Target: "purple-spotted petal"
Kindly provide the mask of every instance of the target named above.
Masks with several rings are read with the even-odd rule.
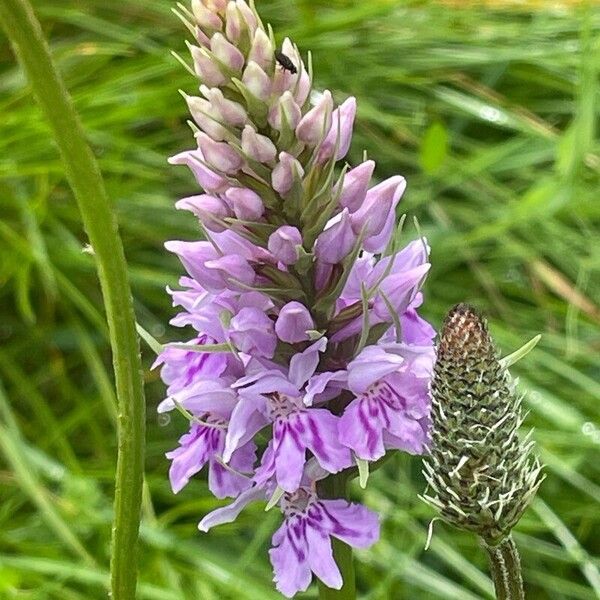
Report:
[[[285,596],[291,599],[297,592],[307,590],[311,582],[311,571],[308,561],[308,549],[304,532],[305,525],[300,521],[296,527],[285,522],[274,534],[272,541],[274,546],[269,552],[270,559],[274,569],[274,580],[277,590]]]
[[[367,346],[348,366],[348,386],[351,391],[356,394],[360,394],[366,391],[372,384],[385,376],[398,370],[403,363],[403,359],[401,356],[387,352],[382,348],[378,346]]]
[[[298,489],[302,476],[305,462],[306,446],[301,439],[304,427],[302,420],[296,414],[292,414],[286,419],[278,419],[273,426],[273,447],[276,479],[279,486],[286,491],[292,492]]]
[[[313,527],[307,527],[306,532],[306,537],[308,549],[308,559],[310,568],[314,574],[330,588],[338,590],[343,586],[343,580],[340,571],[333,557],[332,544],[329,535]]]
[[[360,459],[373,461],[377,460],[385,454],[385,449],[383,439],[382,412],[377,402],[370,401],[364,397],[352,401],[346,408],[344,413],[339,420],[338,431],[340,442],[352,450]]]
[[[174,493],[178,493],[189,481],[192,476],[200,471],[203,467],[216,453],[220,453],[223,446],[226,431],[218,425],[207,427],[194,422],[189,432],[181,437],[179,441],[179,447],[172,451],[167,453],[166,457],[172,461],[169,474],[172,489]]]
[[[328,530],[330,534],[355,548],[367,548],[378,541],[380,532],[379,518],[376,513],[359,504],[349,503],[345,500],[339,499],[337,500],[322,500],[323,509],[329,521]]]
[[[307,447],[313,454],[320,465],[329,472],[336,473],[350,466],[352,462],[351,456],[347,447],[342,446],[338,440],[338,426],[339,418],[334,415],[326,409],[311,408],[302,413],[300,418],[304,427],[303,438]]]

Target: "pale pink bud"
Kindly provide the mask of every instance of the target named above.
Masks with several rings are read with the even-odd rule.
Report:
[[[279,99],[277,103],[270,112],[268,120],[270,125],[276,130],[281,131],[286,123],[290,129],[294,130],[298,125],[302,116],[300,107],[296,103],[292,94],[287,90]]]
[[[299,259],[299,248],[302,244],[302,237],[300,231],[295,227],[285,225],[280,227],[273,233],[269,236],[268,243],[268,249],[278,261],[286,265],[294,264]]]
[[[211,137],[214,141],[221,141],[225,139],[228,133],[225,127],[220,123],[220,116],[215,110],[209,101],[203,98],[185,95],[184,96],[191,114],[198,126]]]
[[[236,4],[238,9],[240,13],[243,17],[249,30],[253,34],[256,29],[258,25],[258,20],[255,14],[245,1],[246,0],[236,0]]]
[[[248,221],[256,221],[260,219],[264,212],[264,206],[262,200],[259,195],[252,190],[245,188],[232,187],[225,192],[225,196],[230,203],[236,217],[241,220]]]
[[[211,30],[222,30],[222,21],[216,13],[208,8],[199,0],[192,0],[191,7],[197,23],[200,27]]]
[[[331,115],[333,108],[333,100],[330,92],[326,90],[316,105],[304,115],[296,129],[296,135],[299,140],[311,146],[316,146],[329,130],[331,126]]]
[[[365,198],[370,180],[374,170],[375,162],[369,159],[346,173],[343,180],[341,195],[339,201],[341,206],[347,208],[352,212],[358,210],[362,204]]]
[[[269,163],[275,160],[277,153],[277,149],[273,142],[267,137],[256,132],[251,125],[246,125],[242,133],[242,151],[251,158],[262,163]]]
[[[299,106],[303,106],[308,98],[311,91],[311,80],[306,68],[302,64],[302,68],[298,67],[299,73],[299,79],[295,86],[294,92],[296,101]]]
[[[282,307],[278,316],[275,326],[276,333],[280,340],[290,343],[296,343],[309,340],[309,336],[306,332],[315,328],[313,319],[307,308],[302,304],[293,300]]]
[[[242,78],[242,82],[255,97],[260,100],[265,101],[271,96],[272,84],[270,78],[256,62],[250,61],[244,71]]]
[[[229,2],[226,11],[226,20],[225,24],[226,28],[225,30],[227,38],[234,44],[238,42],[240,38],[242,29],[242,17],[234,2]]]
[[[296,48],[289,38],[287,36],[282,43],[282,52],[288,56],[293,60],[299,59]]]
[[[369,238],[373,236],[377,236],[383,229],[390,216],[393,212],[406,186],[404,178],[400,176],[394,176],[377,185],[369,190],[361,207],[351,215],[352,226],[355,233],[359,233],[364,230],[364,237]]]
[[[215,277],[221,277],[223,288],[236,289],[240,287],[238,283],[243,284],[242,290],[246,286],[254,284],[255,274],[251,266],[246,259],[238,255],[226,255],[214,260],[206,261],[204,266],[208,270],[213,272]]]
[[[236,127],[242,127],[247,121],[247,114],[242,105],[238,103],[225,98],[222,92],[219,88],[211,88],[203,85],[199,87],[202,93],[210,102],[214,109],[221,117],[224,122]]]
[[[234,71],[241,72],[245,61],[243,54],[220,33],[215,33],[211,39],[211,49],[215,57]]]
[[[268,35],[264,30],[260,28],[256,30],[250,51],[248,57],[248,62],[253,61],[263,69],[270,69],[274,60],[274,47]]]
[[[293,92],[296,87],[296,83],[298,79],[298,75],[302,69],[300,64],[301,58],[297,50],[287,37],[283,42],[281,51],[288,57],[296,69],[297,73],[292,73],[288,70],[278,66],[275,70],[273,77],[273,89],[275,94],[281,95],[286,91]]]
[[[222,12],[227,7],[228,0],[203,0],[208,9],[214,12]]]
[[[224,142],[216,142],[202,132],[196,132],[196,138],[199,146],[208,164],[220,171],[227,174],[236,174],[243,165],[243,160],[236,150],[228,144]]]
[[[204,156],[200,150],[193,150],[180,153],[170,158],[168,162],[175,165],[185,165],[189,167],[201,187],[206,191],[212,193],[220,193],[226,190],[229,186],[228,181],[220,175],[213,171],[204,164]]]
[[[397,194],[398,198],[392,203],[392,208],[380,233],[364,240],[363,246],[367,252],[376,253],[380,253],[384,251],[388,244],[395,230],[396,221],[395,208],[406,186],[406,182],[403,182]]]
[[[210,38],[199,28],[201,27],[196,26],[195,29],[195,36],[199,44],[203,47],[211,48],[210,47]]]
[[[337,109],[332,113],[332,125],[319,151],[319,162],[323,162],[332,157],[337,145],[337,152],[334,160],[339,160],[345,156],[349,149],[351,141],[354,121],[356,112],[356,98],[350,97]]]
[[[228,228],[218,221],[231,216],[229,208],[223,200],[217,197],[209,195],[198,195],[185,198],[177,202],[175,205],[177,209],[188,210],[197,216],[208,230],[215,232],[221,232]]]
[[[287,193],[291,189],[295,179],[301,179],[304,175],[304,171],[300,163],[291,155],[285,152],[279,153],[279,162],[272,171],[272,185],[274,190],[283,195]]]
[[[357,236],[353,230],[348,209],[344,209],[342,213],[337,217],[335,222],[332,224],[319,235],[315,244],[315,255],[320,262],[331,264],[336,264],[342,261],[353,249],[357,241]]]
[[[207,54],[205,50],[193,45],[189,45],[190,51],[193,59],[194,69],[201,81],[209,86],[219,86],[225,84],[228,80],[220,70],[214,60]]]

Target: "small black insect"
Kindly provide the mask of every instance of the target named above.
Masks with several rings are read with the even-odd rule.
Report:
[[[276,49],[275,53],[275,57],[280,66],[285,70],[286,70],[293,74],[297,74],[297,68],[288,56],[281,51]]]

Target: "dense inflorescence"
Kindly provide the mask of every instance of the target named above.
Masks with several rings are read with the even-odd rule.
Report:
[[[426,480],[430,486],[425,499],[438,509],[444,519],[455,526],[477,533],[489,544],[496,544],[505,538],[520,518],[541,483],[541,467],[533,452],[533,445],[528,436],[520,439],[518,431],[523,421],[520,398],[515,389],[515,384],[502,364],[484,321],[470,306],[461,303],[450,311],[444,323],[438,348],[432,384],[432,439],[431,454],[424,460]]]
[[[295,45],[286,38],[279,48],[254,9],[243,0],[193,0],[190,11],[180,6],[180,15],[195,38],[190,47],[194,71],[200,80],[199,96],[184,95],[191,112],[197,147],[174,156],[170,162],[189,166],[203,192],[180,200],[176,206],[197,216],[204,240],[167,242],[166,248],[178,255],[188,274],[172,294],[174,305],[183,308],[171,323],[195,330],[183,344],[168,345],[157,360],[168,390],[159,412],[177,409],[188,417],[190,428],[167,458],[171,459],[170,480],[175,493],[206,466],[209,488],[217,498],[234,498],[233,502],[206,515],[199,524],[201,531],[234,519],[249,502],[261,500],[280,507],[284,522],[275,534],[270,554],[278,589],[289,597],[309,586],[313,572],[329,587],[340,588],[344,582],[332,554],[331,535],[354,547],[367,547],[379,537],[378,517],[367,508],[340,498],[323,497],[320,481],[360,465],[363,475],[369,462],[380,460],[389,449],[421,454],[427,448],[430,405],[428,389],[434,357],[432,328],[416,314],[423,298],[420,289],[429,268],[427,243],[422,238],[395,252],[396,208],[406,184],[398,175],[369,188],[376,163],[370,160],[352,166],[342,163],[350,145],[356,108],[354,97],[337,105],[330,91],[313,91],[311,74]]]

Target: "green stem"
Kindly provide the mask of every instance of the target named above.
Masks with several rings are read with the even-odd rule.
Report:
[[[115,218],[94,156],[85,138],[83,129],[64,84],[52,61],[50,50],[28,0],[0,0],[0,21],[28,77],[34,92],[49,122],[64,162],[66,174],[79,206],[83,222],[96,258],[109,329],[118,402],[118,449],[111,562],[111,576],[112,596],[115,600],[134,600],[137,576],[135,558],[139,526],[144,454],[145,411],[139,347],[125,257]]]
[[[524,600],[525,598],[521,573],[521,568],[519,555],[515,543],[510,535],[497,545],[489,545],[483,540],[483,544],[488,554],[489,562],[496,593],[497,600]]]
[[[320,600],[356,600],[356,592],[355,575],[352,548],[339,540],[332,538],[334,558],[342,575],[343,583],[343,587],[339,590],[335,590],[328,587],[319,580],[318,585]],[[319,496],[323,498],[345,498],[348,478],[348,473],[343,472],[336,475],[330,476],[319,483]]]

